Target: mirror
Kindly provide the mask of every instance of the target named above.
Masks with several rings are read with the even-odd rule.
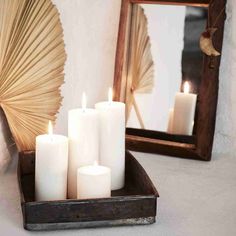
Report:
[[[182,128],[177,126],[189,122],[188,126],[194,124],[194,119],[196,99],[201,78],[201,70],[203,62],[203,56],[199,44],[200,35],[205,30],[207,19],[207,12],[206,8],[186,6],[176,6],[152,4],[134,4],[132,11],[132,17],[129,46],[128,61],[128,79],[125,94],[126,94],[127,120],[127,127],[161,131],[166,132],[187,135],[192,135],[192,127]],[[182,85],[186,80],[190,88],[190,93],[195,93],[192,103],[190,107],[180,107],[178,111],[173,111],[173,108],[178,109],[178,104],[174,104],[178,101],[177,93],[182,91]],[[189,115],[189,112],[192,113],[186,120],[184,116]],[[180,105],[184,106],[185,99]],[[186,103],[188,100],[188,95],[186,95]],[[177,116],[181,111],[181,117]],[[183,118],[184,123],[180,124]]]
[[[114,83],[115,99],[126,103],[126,118],[127,122],[126,137],[126,147],[131,150],[158,153],[175,156],[205,160],[210,160],[214,134],[218,87],[218,80],[220,60],[220,54],[222,47],[226,0],[210,0],[182,0],[177,2],[170,0],[122,0],[119,30],[117,46]]]

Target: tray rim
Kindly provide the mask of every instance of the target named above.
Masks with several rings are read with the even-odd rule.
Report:
[[[26,230],[39,232],[40,231],[62,230],[77,229],[93,228],[110,227],[126,226],[139,225],[145,225],[152,224],[156,222],[156,217],[154,216],[150,216],[150,217],[130,218],[126,219],[125,218],[126,222],[121,219],[122,220],[107,220],[88,222],[90,221],[84,222],[70,222],[68,228],[68,222],[64,223],[65,222],[59,223],[30,223],[25,223],[24,221],[24,227]]]

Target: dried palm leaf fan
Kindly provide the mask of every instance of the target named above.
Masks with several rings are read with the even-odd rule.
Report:
[[[135,97],[135,93],[151,93],[154,85],[154,65],[151,52],[151,46],[150,39],[148,35],[147,23],[147,19],[141,6],[136,3],[133,8],[133,15],[131,28],[130,57],[129,65],[128,70],[128,75],[126,95],[126,115],[127,113],[126,121],[129,117],[133,106],[140,124],[141,128],[145,128],[143,120],[136,101]]]
[[[62,29],[57,10],[50,0],[0,0],[0,105],[4,112],[14,139],[19,150],[33,150],[35,147],[35,136],[46,132],[48,120],[55,120],[55,116],[59,109],[62,98],[60,94],[60,87],[65,79],[63,73],[65,58],[65,54]]]

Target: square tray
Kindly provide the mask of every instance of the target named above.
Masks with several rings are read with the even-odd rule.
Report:
[[[57,201],[46,201],[36,202],[35,199],[34,183],[35,161],[35,153],[31,151],[19,153],[18,170],[18,181],[21,197],[21,205],[23,216],[24,228],[28,230],[38,231],[43,230],[50,230],[69,229],[95,227],[126,225],[143,225],[155,223],[158,193],[145,171],[135,158],[126,150],[126,163],[125,186],[122,190],[112,191],[112,198],[92,199],[80,200],[72,199]]]

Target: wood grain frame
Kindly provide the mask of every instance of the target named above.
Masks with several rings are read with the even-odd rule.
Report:
[[[211,157],[214,134],[218,94],[219,74],[219,69],[221,57],[211,57],[204,55],[203,60],[201,84],[200,84],[197,102],[195,120],[195,135],[193,136],[173,135],[162,132],[138,129],[127,128],[126,135],[126,147],[131,150],[152,153],[157,153],[167,155],[199,160],[210,161]],[[218,28],[213,38],[213,42],[216,49],[221,53],[223,40],[224,24],[226,16],[225,12],[226,0],[122,0],[116,55],[115,71],[114,76],[114,99],[118,101],[124,101],[124,94],[122,94],[122,88],[125,84],[127,67],[127,56],[129,35],[130,31],[131,13],[132,7],[134,3],[153,4],[180,5],[204,7],[208,8],[208,20],[207,27],[212,27],[213,22],[216,22],[214,26]]]

